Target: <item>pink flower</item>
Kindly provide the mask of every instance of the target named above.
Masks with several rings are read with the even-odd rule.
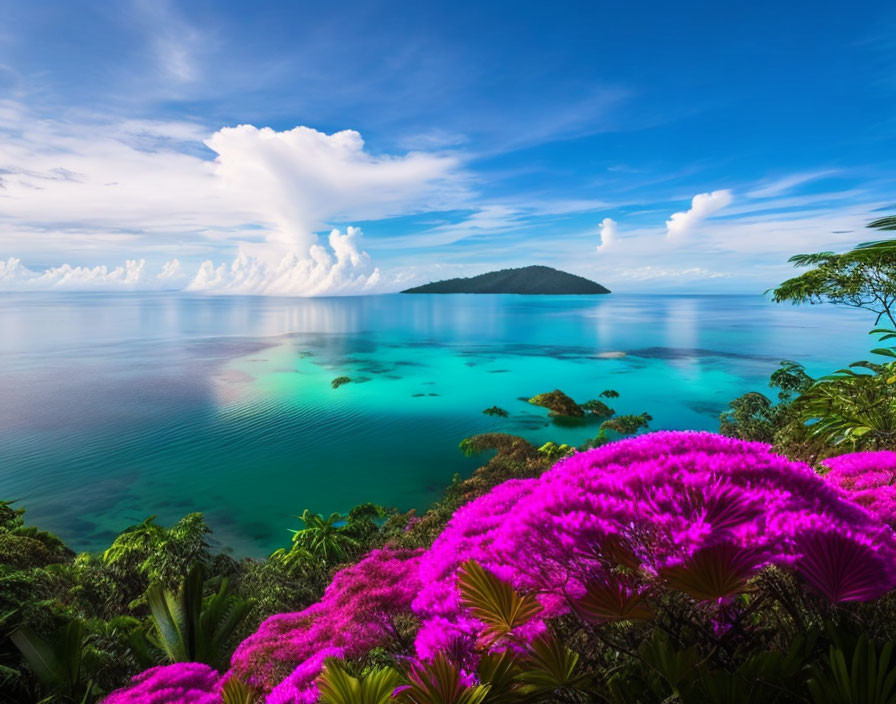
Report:
[[[827,481],[847,493],[852,501],[864,507],[892,527],[896,528],[896,452],[888,451],[877,451],[847,454],[827,459],[823,462],[830,470],[825,476]]]
[[[347,657],[357,656],[387,641],[392,634],[392,619],[397,615],[408,612],[411,601],[420,589],[417,577],[418,551],[399,551],[384,549],[373,551],[358,563],[342,570],[336,574],[321,601],[298,613],[277,614],[264,621],[256,632],[240,644],[231,660],[232,669],[242,680],[269,692],[288,675],[296,683],[316,676],[322,664],[322,653],[337,648]]]
[[[177,663],[171,665],[152,668],[133,678],[131,687],[113,692],[104,700],[103,704],[221,704],[219,686],[221,678],[218,672],[212,668],[198,663]]]
[[[272,690],[264,704],[315,704],[319,698],[319,694],[316,679],[323,669],[324,661],[328,658],[342,658],[344,654],[344,649],[331,647],[322,649],[300,665],[286,678]]]

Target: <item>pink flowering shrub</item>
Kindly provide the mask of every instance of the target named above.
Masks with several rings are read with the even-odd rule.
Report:
[[[266,704],[313,704],[318,700],[319,692],[316,683],[316,679],[323,669],[324,661],[329,657],[340,658],[344,657],[346,653],[343,648],[325,647],[306,660],[272,690],[270,694],[265,700]]]
[[[419,590],[417,571],[419,551],[373,550],[358,563],[342,570],[336,574],[321,601],[298,613],[277,614],[265,620],[254,634],[241,643],[232,657],[232,672],[243,681],[262,690],[269,691],[280,683],[270,701],[274,704],[282,704],[305,701],[306,691],[320,671],[324,657],[334,649],[347,657],[360,655],[388,640],[393,633],[393,617],[408,611],[412,600]]]
[[[830,470],[825,476],[826,480],[848,493],[849,499],[864,507],[892,527],[896,527],[896,452],[888,451],[875,451],[847,454],[827,459],[823,462]]]
[[[221,704],[220,688],[221,678],[220,673],[208,666],[196,663],[177,663],[171,665],[152,668],[133,678],[131,687],[113,692],[104,700],[104,704]]]
[[[423,622],[417,638],[418,653],[425,658],[448,648],[469,648],[482,627],[461,607],[455,574],[462,563],[471,558],[521,591],[537,593],[543,606],[542,619],[563,614],[585,597],[598,604],[613,600],[622,607],[636,604],[638,595],[656,584],[665,584],[701,599],[720,599],[736,592],[765,565],[774,564],[796,572],[810,587],[833,602],[874,599],[894,587],[896,546],[891,530],[848,501],[807,466],[774,454],[768,446],[705,433],[659,432],[619,442],[563,460],[540,478],[508,482],[459,510],[419,564],[422,589],[412,606]],[[631,567],[624,579],[616,568],[621,564]]]
[[[267,704],[312,704],[318,695],[315,680],[327,656],[356,657],[388,642],[394,634],[394,617],[413,611],[421,623],[415,644],[417,656],[426,661],[447,652],[464,665],[487,629],[460,600],[457,572],[468,559],[540,601],[536,616],[518,627],[507,640],[524,646],[546,632],[546,619],[571,612],[593,622],[652,618],[650,595],[665,588],[685,593],[701,604],[727,606],[759,571],[771,564],[794,573],[806,587],[832,603],[873,600],[896,586],[896,542],[892,529],[841,491],[864,491],[865,454],[833,467],[827,481],[807,466],[775,454],[768,446],[706,433],[659,432],[618,442],[564,459],[539,478],[508,481],[458,510],[429,551],[378,550],[336,575],[321,601],[301,612],[271,616],[235,651],[230,674],[268,693]],[[215,680],[201,681],[194,690],[209,699],[172,698],[162,692],[181,685],[160,675],[169,668],[156,668],[136,678],[136,686],[107,700],[107,704],[186,702],[215,703]],[[888,464],[872,463],[880,474],[894,466],[895,453],[867,453],[893,455]],[[149,691],[150,682],[159,685],[150,699],[130,692]],[[854,482],[845,487],[835,471]],[[713,624],[721,633],[727,625],[720,620]]]

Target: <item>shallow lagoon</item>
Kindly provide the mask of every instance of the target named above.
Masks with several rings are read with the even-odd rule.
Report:
[[[192,510],[205,512],[218,540],[241,554],[261,555],[287,542],[297,514],[307,507],[324,514],[370,500],[404,509],[427,506],[457,472],[465,475],[482,462],[462,456],[456,444],[467,435],[491,431],[518,433],[539,444],[548,440],[578,444],[597,432],[596,425],[565,427],[551,422],[544,411],[519,399],[559,387],[581,402],[610,387],[622,394],[610,403],[619,413],[651,412],[655,429],[718,428],[718,415],[730,399],[750,389],[763,390],[779,359],[802,360],[813,374],[829,371],[865,355],[872,341],[864,334],[871,322],[858,313],[819,307],[794,308],[747,296],[607,296],[585,297],[468,296],[383,296],[319,299],[127,294],[0,295],[0,497],[18,499],[29,511],[30,521],[57,533],[78,549],[102,548],[124,527],[154,513],[167,523]],[[509,410],[510,418],[486,416],[480,412],[494,404]],[[334,390],[330,380],[343,374],[354,381]]]

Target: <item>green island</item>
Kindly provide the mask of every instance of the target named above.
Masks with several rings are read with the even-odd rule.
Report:
[[[507,410],[497,406],[493,406],[481,411],[486,415],[501,417],[508,417],[509,413]]]
[[[770,395],[756,390],[733,400],[720,419],[719,433],[648,432],[649,413],[618,415],[599,398],[626,401],[610,388],[581,405],[558,389],[528,399],[556,416],[601,419],[598,435],[579,448],[548,442],[538,448],[516,435],[497,432],[465,438],[459,448],[468,455],[483,455],[482,465],[467,478],[455,477],[440,499],[419,515],[366,503],[328,517],[306,509],[296,519],[292,540],[265,559],[238,559],[212,547],[210,529],[195,512],[166,527],[151,516],[120,533],[103,552],[76,554],[53,535],[27,524],[23,507],[0,501],[0,702],[241,704],[322,702],[330,704],[500,704],[515,702],[608,702],[612,704],[888,704],[896,701],[896,359],[896,240],[882,240],[841,253],[802,254],[791,261],[806,270],[771,291],[775,302],[839,304],[875,313],[878,344],[870,358],[814,379],[798,361],[784,361],[769,379]],[[875,231],[896,231],[896,216],[872,221]]]
[[[405,290],[401,293],[414,294],[432,293],[437,294],[460,293],[481,294],[571,295],[609,294],[610,290],[603,286],[586,278],[545,266],[536,265],[490,272],[467,278],[457,278],[434,282]]]

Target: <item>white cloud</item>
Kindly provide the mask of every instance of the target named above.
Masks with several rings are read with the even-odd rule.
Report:
[[[165,263],[161,272],[156,277],[148,274],[145,260],[127,260],[124,265],[110,268],[105,266],[88,267],[65,265],[45,269],[41,271],[34,271],[23,265],[19,259],[10,258],[6,261],[0,260],[0,290],[34,291],[39,290],[81,290],[112,289],[116,290],[159,289],[178,289],[184,285],[184,277],[178,272],[179,264],[176,259]]]
[[[795,253],[822,251],[845,251],[870,237],[865,226],[871,213],[886,206],[887,202],[871,201],[784,213],[763,213],[723,219],[683,247],[667,238],[660,227],[627,228],[625,238],[618,240],[610,256],[597,258],[587,271],[578,272],[592,277],[616,291],[644,291],[649,281],[650,290],[708,290],[753,292],[758,294],[793,275],[794,268],[786,260]],[[577,262],[584,238],[556,250],[556,256]]]
[[[181,264],[178,259],[173,259],[172,261],[166,262],[159,276],[160,279],[166,280],[179,278],[183,276],[183,272]]]
[[[459,157],[435,151],[385,155],[371,152],[356,131],[324,133],[305,127],[280,132],[247,125],[213,131],[190,121],[105,121],[72,113],[59,120],[38,119],[18,103],[0,100],[0,257],[13,259],[0,262],[0,289],[181,288],[204,291],[308,295],[395,290],[411,283],[504,266],[546,262],[580,271],[616,290],[648,280],[678,288],[733,272],[723,286],[762,291],[790,272],[786,259],[795,252],[846,248],[863,239],[868,213],[887,203],[869,201],[869,193],[852,189],[837,193],[790,195],[796,177],[742,191],[753,194],[779,189],[783,196],[733,200],[730,190],[695,195],[688,210],[665,218],[671,207],[642,209],[642,200],[612,202],[590,199],[553,200],[529,195],[485,200],[469,192],[472,181]],[[364,251],[360,230],[349,224],[430,212],[418,230],[399,235],[375,232],[376,263]],[[611,217],[599,222],[601,257],[582,258],[581,253],[597,245],[593,227],[564,234],[566,214],[608,212],[626,212],[625,238]],[[726,216],[693,238],[685,237],[723,207]],[[413,250],[439,246],[438,259]]]
[[[596,248],[599,251],[605,251],[615,243],[618,231],[617,224],[613,219],[606,217],[599,225],[600,231],[599,231],[601,242]]]
[[[305,250],[314,242],[313,230],[334,219],[347,220],[374,219],[434,209],[456,192],[447,178],[459,166],[453,157],[417,152],[400,157],[372,155],[365,151],[363,139],[357,131],[347,130],[329,135],[307,127],[299,127],[283,132],[243,125],[238,127],[221,129],[204,143],[217,154],[215,173],[228,194],[243,210],[254,211],[270,225],[269,239],[292,249]]]
[[[668,238],[673,239],[681,238],[694,230],[700,223],[732,202],[732,195],[730,190],[725,189],[696,195],[692,200],[691,207],[688,211],[674,213],[666,223],[666,234]]]
[[[399,156],[370,154],[356,131],[327,134],[303,126],[283,132],[247,125],[219,130],[201,142],[206,133],[191,123],[128,122],[113,124],[15,120],[15,125],[4,124],[0,113],[0,128],[10,135],[0,142],[0,253],[22,259],[46,260],[48,252],[73,257],[77,263],[51,267],[44,272],[11,270],[7,264],[0,286],[39,288],[73,284],[81,287],[158,286],[158,279],[124,269],[82,264],[85,259],[161,255],[177,251],[179,257],[208,260],[194,277],[181,261],[166,264],[161,276],[166,285],[190,283],[192,289],[300,295],[361,292],[377,284],[379,274],[359,246],[360,230],[349,226],[344,235],[335,230],[323,244],[314,233],[334,222],[369,220],[455,206],[465,195],[465,179],[455,157],[418,151]],[[212,264],[235,247],[238,255],[231,265]],[[200,155],[205,146],[217,155],[214,161]]]
[[[832,251],[845,250],[869,239],[870,231],[864,229],[871,213],[887,204],[883,202],[873,203],[854,203],[845,207],[829,208],[822,210],[806,210],[784,213],[770,213],[751,215],[719,223],[708,238],[709,251],[718,256],[724,255],[740,261],[749,261],[753,266],[774,263],[790,268],[786,261],[792,255],[799,252]]]
[[[211,161],[183,151],[185,143],[204,150],[200,139],[208,133],[192,123],[138,122],[107,123],[94,121],[74,123],[33,119],[29,114],[10,114],[7,121],[0,112],[0,187],[0,252],[26,255],[48,251],[42,240],[46,236],[60,235],[51,248],[69,253],[91,248],[89,241],[78,242],[77,236],[86,233],[101,240],[106,255],[133,255],[136,245],[161,245],[182,240],[184,235],[200,238],[206,229],[235,232],[254,217],[250,211],[238,211],[220,184]],[[127,238],[126,246],[118,252],[109,238]],[[73,236],[75,246],[61,247],[68,236]],[[146,241],[132,242],[135,235]]]
[[[319,244],[312,244],[304,257],[293,251],[287,251],[278,259],[262,256],[253,256],[242,251],[230,265],[222,264],[216,267],[210,260],[203,263],[187,290],[226,293],[311,296],[325,294],[363,293],[374,289],[380,280],[380,271],[372,266],[369,256],[358,248],[361,233],[358,228],[348,227],[344,235],[334,228],[329,235],[329,251]]]

